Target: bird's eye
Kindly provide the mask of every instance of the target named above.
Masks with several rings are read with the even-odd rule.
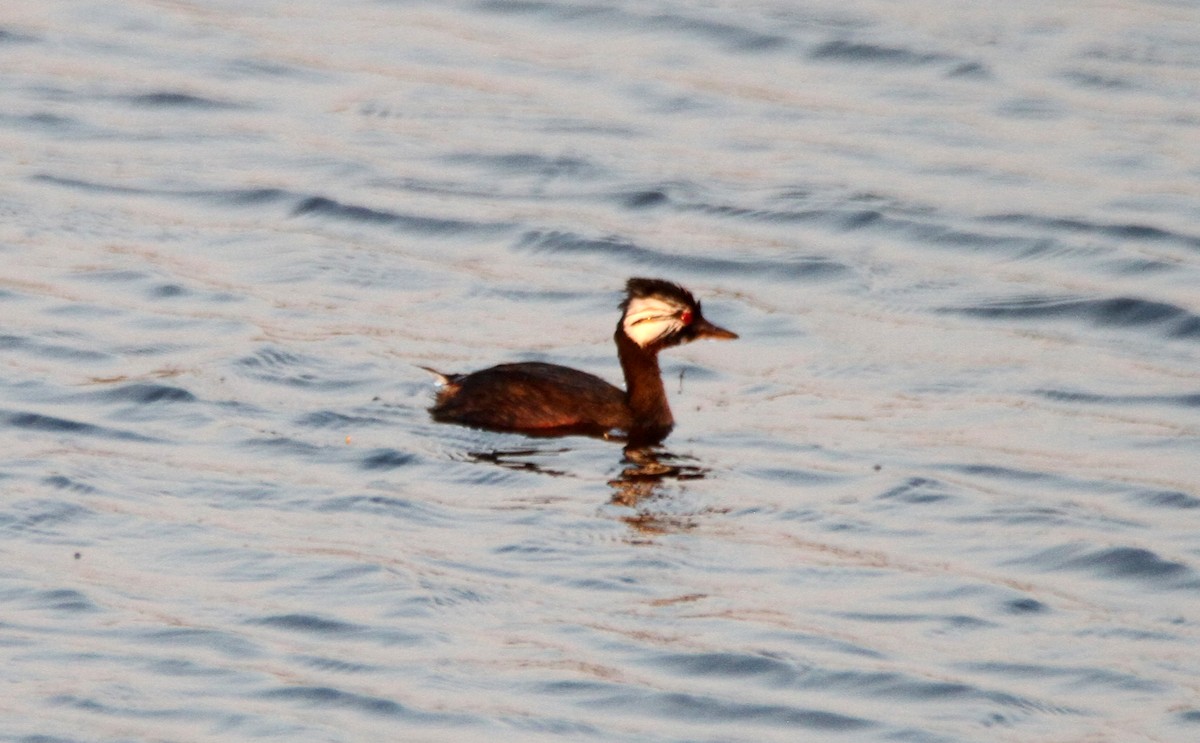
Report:
[[[680,321],[683,325],[688,325],[692,323],[693,317],[693,312],[689,309],[685,309],[680,313],[679,317]]]

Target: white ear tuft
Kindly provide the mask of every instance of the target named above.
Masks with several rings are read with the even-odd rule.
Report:
[[[640,347],[645,347],[659,339],[682,329],[683,323],[679,317],[679,313],[686,308],[657,296],[631,298],[623,318],[623,330]]]

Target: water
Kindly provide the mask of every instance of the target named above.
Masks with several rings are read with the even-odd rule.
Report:
[[[0,739],[18,741],[394,740],[795,741],[1195,741],[1200,729],[1200,77],[1200,11],[1190,3],[756,3],[46,2],[7,8],[0,22],[0,163],[0,484]],[[432,381],[416,364],[459,371],[522,358],[560,362],[618,379],[611,337],[621,285],[629,275],[668,276],[697,292],[709,317],[742,338],[674,349],[663,360],[678,427],[661,451],[625,459],[616,444],[589,439],[533,440],[432,423]]]

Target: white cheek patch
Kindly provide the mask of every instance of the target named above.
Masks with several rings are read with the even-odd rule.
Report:
[[[681,330],[684,324],[677,315],[686,308],[657,297],[640,297],[631,299],[623,319],[623,330],[639,346],[644,347],[665,336]]]

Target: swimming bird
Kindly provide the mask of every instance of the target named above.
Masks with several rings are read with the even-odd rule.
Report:
[[[737,339],[737,334],[710,323],[702,314],[700,302],[684,287],[662,279],[629,278],[614,339],[626,383],[623,390],[590,373],[555,364],[539,362],[508,363],[465,374],[447,374],[422,366],[440,379],[442,386],[430,411],[434,420],[490,430],[520,433],[537,437],[580,434],[627,440],[628,445],[637,447],[658,444],[670,433],[674,425],[658,362],[659,351],[702,338]]]

